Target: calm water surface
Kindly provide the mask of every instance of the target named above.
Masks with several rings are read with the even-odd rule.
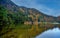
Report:
[[[60,29],[58,28],[53,28],[55,29],[50,29],[44,32],[37,36],[35,37],[38,38],[60,38]]]

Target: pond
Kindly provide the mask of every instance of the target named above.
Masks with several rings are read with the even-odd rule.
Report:
[[[35,37],[38,38],[60,38],[60,29],[58,28],[52,28],[54,29],[50,29],[46,31],[45,31],[39,35]]]

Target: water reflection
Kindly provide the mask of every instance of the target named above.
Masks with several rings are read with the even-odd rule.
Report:
[[[35,37],[38,38],[60,38],[60,29],[58,28],[53,28],[55,29],[50,29],[44,32],[37,36]]]

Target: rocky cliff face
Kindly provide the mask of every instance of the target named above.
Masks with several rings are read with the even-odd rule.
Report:
[[[10,0],[0,0],[0,5],[4,6],[6,9],[7,7],[8,13],[16,13],[21,12],[25,15],[28,15],[29,17],[29,15],[35,18],[38,18],[37,20],[40,21],[44,21],[47,22],[45,21],[50,22],[60,21],[60,17],[56,18],[58,17],[55,17],[44,14],[41,12],[33,8],[27,8],[22,6],[18,6],[15,4]],[[37,16],[38,14],[38,17]]]

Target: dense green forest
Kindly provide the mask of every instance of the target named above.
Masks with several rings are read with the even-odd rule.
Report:
[[[10,30],[19,24],[23,24],[25,20],[26,21],[27,20],[27,16],[22,13],[23,12],[15,13],[8,13],[8,10],[4,7],[1,5],[0,6],[0,22],[1,20],[0,25],[0,29],[1,33],[0,34],[2,34]]]
[[[7,15],[7,10],[2,6],[0,6],[0,22],[1,20],[0,25],[0,29],[2,33],[3,29],[5,29],[7,26],[8,28],[7,23],[8,20]]]

